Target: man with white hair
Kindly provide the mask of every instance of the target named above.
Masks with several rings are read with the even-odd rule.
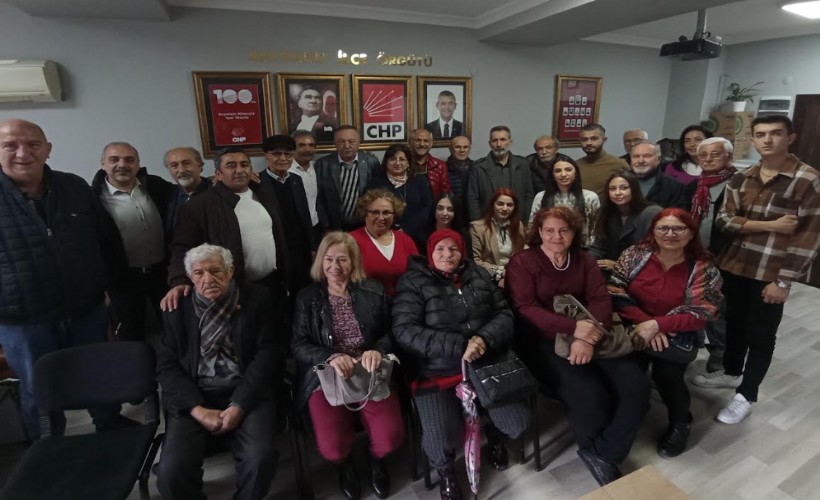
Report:
[[[639,142],[648,140],[648,134],[645,130],[639,129],[631,129],[625,131],[623,135],[623,143],[626,154],[619,157],[628,163],[627,164],[631,165],[631,159],[630,152],[633,146]]]
[[[700,242],[716,256],[728,245],[730,235],[719,230],[714,224],[723,202],[726,185],[737,171],[732,164],[733,156],[733,144],[723,137],[707,138],[699,144],[697,149],[698,163],[702,170],[698,181],[686,187],[687,191],[694,189],[691,206],[693,217],[700,222]],[[706,373],[713,373],[723,368],[723,359],[726,343],[725,301],[721,303],[718,317],[708,323],[705,331],[709,342],[706,347],[710,354],[706,364]],[[695,386],[699,379],[696,377]]]
[[[273,299],[264,287],[247,283],[239,284],[234,281],[233,257],[229,250],[216,245],[202,244],[187,251],[184,258],[185,272],[193,284],[193,293],[182,297],[178,308],[163,313],[164,332],[157,353],[157,378],[162,388],[166,419],[164,444],[158,470],[158,488],[164,500],[203,498],[203,460],[209,436],[230,434],[237,473],[235,499],[265,499],[275,474],[278,454],[273,445],[276,408],[271,380],[281,360],[275,347],[273,325],[268,310]]]
[[[660,163],[661,155],[659,146],[649,141],[640,141],[632,147],[630,169],[638,178],[642,193],[647,200],[664,208],[676,207],[689,210],[689,202],[686,198],[683,184],[671,177],[661,172],[658,167]]]

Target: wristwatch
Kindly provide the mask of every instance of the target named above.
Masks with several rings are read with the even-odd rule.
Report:
[[[774,281],[777,287],[782,289],[789,290],[791,287],[791,283],[778,279]]]

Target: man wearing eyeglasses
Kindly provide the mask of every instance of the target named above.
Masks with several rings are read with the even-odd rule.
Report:
[[[632,147],[630,169],[638,179],[642,193],[647,200],[664,208],[681,208],[689,211],[689,203],[685,196],[683,184],[663,173],[658,168],[661,156],[659,146],[649,141],[640,141]]]
[[[645,130],[639,129],[631,129],[624,132],[623,137],[623,143],[625,152],[627,153],[619,157],[620,158],[627,162],[628,165],[631,165],[631,157],[630,153],[633,146],[642,141],[648,141],[648,134]]]
[[[686,187],[688,197],[692,200],[691,209],[694,218],[700,222],[700,243],[716,256],[729,242],[729,235],[719,230],[714,224],[723,202],[726,185],[737,171],[732,164],[733,156],[733,144],[723,137],[714,137],[703,140],[697,147],[698,165],[703,169],[697,181]],[[726,341],[725,299],[721,304],[718,316],[707,323],[705,330],[709,342],[707,348],[709,355],[706,365],[706,372],[710,373],[722,370]]]
[[[292,298],[303,287],[310,283],[309,270],[312,261],[311,257],[319,243],[315,240],[305,188],[301,177],[290,172],[296,148],[296,141],[288,135],[275,135],[264,139],[263,144],[267,169],[259,175],[263,190],[269,190],[276,201],[289,251],[291,269],[289,273],[290,281],[288,285]]]
[[[758,399],[758,390],[772,361],[777,332],[792,282],[803,277],[817,255],[820,244],[820,173],[788,152],[795,137],[792,122],[787,116],[774,115],[754,118],[751,126],[753,143],[761,158],[759,163],[733,176],[727,185],[724,201],[715,224],[734,238],[716,260],[724,278],[723,292],[726,297],[727,345],[723,361],[724,370],[696,377],[693,381],[696,385],[713,388],[735,388],[736,393],[715,418],[726,424],[736,424],[745,419]]]

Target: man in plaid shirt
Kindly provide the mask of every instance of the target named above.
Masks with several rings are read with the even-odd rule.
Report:
[[[752,123],[753,143],[761,158],[759,163],[735,175],[727,184],[723,205],[715,224],[722,230],[732,233],[733,239],[717,258],[724,278],[723,291],[727,301],[727,346],[724,358],[724,370],[696,376],[692,383],[702,387],[719,388],[736,388],[736,394],[716,416],[719,421],[729,424],[741,422],[751,412],[751,404],[757,400],[759,387],[770,365],[774,350],[776,334],[792,282],[805,274],[820,245],[820,172],[788,153],[789,145],[796,139],[789,117],[777,115],[756,118]]]

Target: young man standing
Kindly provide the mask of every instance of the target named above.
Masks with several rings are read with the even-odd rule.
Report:
[[[790,119],[782,116],[757,117],[752,123],[753,143],[761,158],[759,163],[733,177],[727,185],[722,209],[715,223],[718,228],[733,234],[733,240],[719,255],[718,260],[724,279],[724,293],[727,303],[727,344],[723,362],[724,370],[695,377],[694,385],[712,388],[736,388],[736,394],[716,416],[719,421],[729,424],[740,423],[751,411],[751,405],[758,400],[758,389],[772,361],[777,331],[792,282],[805,274],[820,245],[820,173],[787,152],[795,137]]]

